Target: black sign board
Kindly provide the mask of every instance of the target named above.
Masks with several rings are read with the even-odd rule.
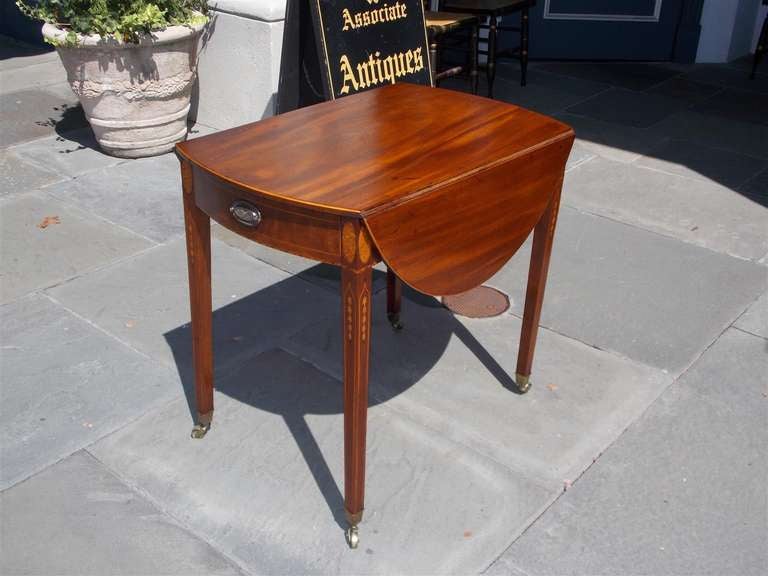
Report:
[[[320,59],[320,69],[326,99],[334,99],[399,81],[426,85],[432,84],[428,45],[424,21],[423,0],[309,0],[312,8],[315,35]]]

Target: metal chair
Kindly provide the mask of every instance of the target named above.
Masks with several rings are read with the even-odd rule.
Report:
[[[483,19],[478,28],[488,29],[487,50],[478,49],[478,54],[487,56],[486,70],[488,82],[488,96],[493,98],[493,87],[495,76],[496,60],[500,57],[508,57],[518,59],[521,65],[521,86],[526,86],[526,81],[528,58],[529,24],[529,9],[535,5],[536,0],[444,0],[444,4],[441,9],[450,12],[458,12],[474,14]],[[498,32],[520,31],[520,42],[518,47],[512,50],[497,51]],[[519,27],[499,25],[499,18],[519,11],[521,21]],[[487,19],[488,23],[483,22]]]

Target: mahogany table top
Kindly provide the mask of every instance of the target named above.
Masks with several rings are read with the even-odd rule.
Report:
[[[237,186],[284,201],[340,214],[366,215],[493,167],[558,141],[572,138],[572,129],[556,120],[509,104],[457,92],[402,83],[302,109],[178,144],[177,151],[181,156],[213,175]]]

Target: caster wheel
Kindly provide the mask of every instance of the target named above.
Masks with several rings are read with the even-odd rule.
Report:
[[[359,544],[359,535],[357,526],[352,526],[347,529],[346,534],[348,543],[351,549],[357,549]]]
[[[388,318],[391,326],[394,331],[398,331],[402,330],[404,326],[400,320],[399,314],[391,314]]]
[[[199,424],[195,425],[191,433],[191,437],[194,439],[202,439],[210,429],[210,423],[206,424]]]
[[[517,373],[515,380],[519,394],[525,394],[530,390],[531,386],[530,377],[521,375]]]

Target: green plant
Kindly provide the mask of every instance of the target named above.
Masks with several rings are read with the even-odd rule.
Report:
[[[16,0],[18,7],[26,15],[52,24],[67,32],[65,44],[77,44],[77,34],[89,35],[95,34],[105,38],[111,37],[127,42],[137,42],[141,34],[163,29],[168,26],[197,24],[208,20],[204,15],[207,11],[206,0]]]

